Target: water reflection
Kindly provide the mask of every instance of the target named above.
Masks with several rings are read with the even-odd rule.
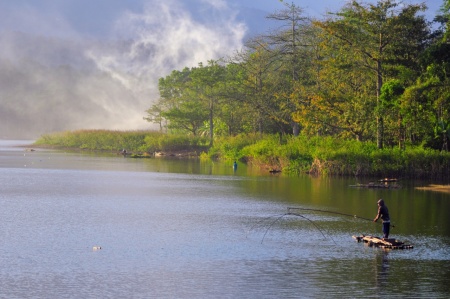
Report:
[[[388,288],[389,280],[389,251],[387,250],[377,250],[375,257],[375,272],[374,270],[375,275],[376,285],[378,289],[382,292],[387,288]]]

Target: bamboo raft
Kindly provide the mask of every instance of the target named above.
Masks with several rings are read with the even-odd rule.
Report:
[[[359,236],[351,236],[358,242],[363,242],[367,244],[369,246],[379,247],[385,249],[413,249],[413,245],[406,244],[400,241],[391,238],[387,239],[371,236],[368,236],[363,235]]]
[[[366,184],[361,184],[359,183],[355,185],[350,185],[350,187],[363,188],[374,188],[393,189],[397,189],[401,187],[401,186],[397,184],[397,179],[395,178],[384,178],[382,179],[381,179],[376,182],[370,182]]]

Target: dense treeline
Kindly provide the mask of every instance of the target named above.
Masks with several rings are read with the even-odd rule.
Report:
[[[161,131],[166,131],[208,137],[210,146],[220,137],[242,134],[278,134],[280,141],[287,136],[326,137],[357,142],[374,142],[378,149],[395,147],[402,151],[409,146],[414,146],[447,151],[450,134],[450,52],[449,28],[450,0],[444,0],[440,13],[436,16],[434,25],[427,22],[422,14],[426,7],[421,4],[400,4],[390,0],[381,0],[374,4],[364,4],[358,1],[351,1],[339,11],[322,20],[314,20],[305,17],[301,8],[293,4],[286,4],[284,9],[267,17],[279,24],[278,28],[267,34],[255,37],[248,41],[246,48],[226,59],[209,61],[196,67],[175,70],[169,75],[159,80],[160,99],[148,110],[148,121],[159,124]]]

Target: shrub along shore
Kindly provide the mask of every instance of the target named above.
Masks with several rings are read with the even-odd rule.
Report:
[[[450,177],[450,152],[432,150],[421,147],[391,148],[378,149],[375,143],[349,140],[343,140],[330,137],[285,136],[281,138],[277,135],[244,134],[231,137],[219,137],[214,140],[214,145],[210,147],[208,138],[166,134],[153,131],[121,131],[99,130],[79,130],[48,134],[42,136],[33,144],[38,147],[46,147],[78,149],[93,151],[104,151],[121,153],[124,148],[129,154],[138,157],[156,155],[160,153],[168,155],[175,153],[184,153],[188,156],[195,156],[204,159],[238,160],[274,171],[289,174],[297,174],[306,173],[320,175],[365,176],[387,178],[413,178],[442,179]]]

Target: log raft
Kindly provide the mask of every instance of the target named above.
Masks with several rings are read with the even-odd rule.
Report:
[[[363,242],[367,244],[369,246],[379,247],[385,249],[413,249],[413,245],[405,244],[405,243],[392,238],[388,238],[388,239],[376,237],[368,235],[369,236],[362,235],[360,236],[351,236],[358,242]]]
[[[350,185],[350,187],[357,188],[374,188],[391,189],[397,189],[401,188],[401,186],[397,184],[388,184],[387,182],[381,183],[370,182],[366,184],[362,184]]]
[[[355,185],[350,185],[350,187],[365,188],[374,188],[393,189],[397,189],[401,187],[401,186],[397,184],[397,179],[395,178],[384,178],[382,179],[381,179],[376,182],[370,182],[366,184],[361,184],[359,183]]]

